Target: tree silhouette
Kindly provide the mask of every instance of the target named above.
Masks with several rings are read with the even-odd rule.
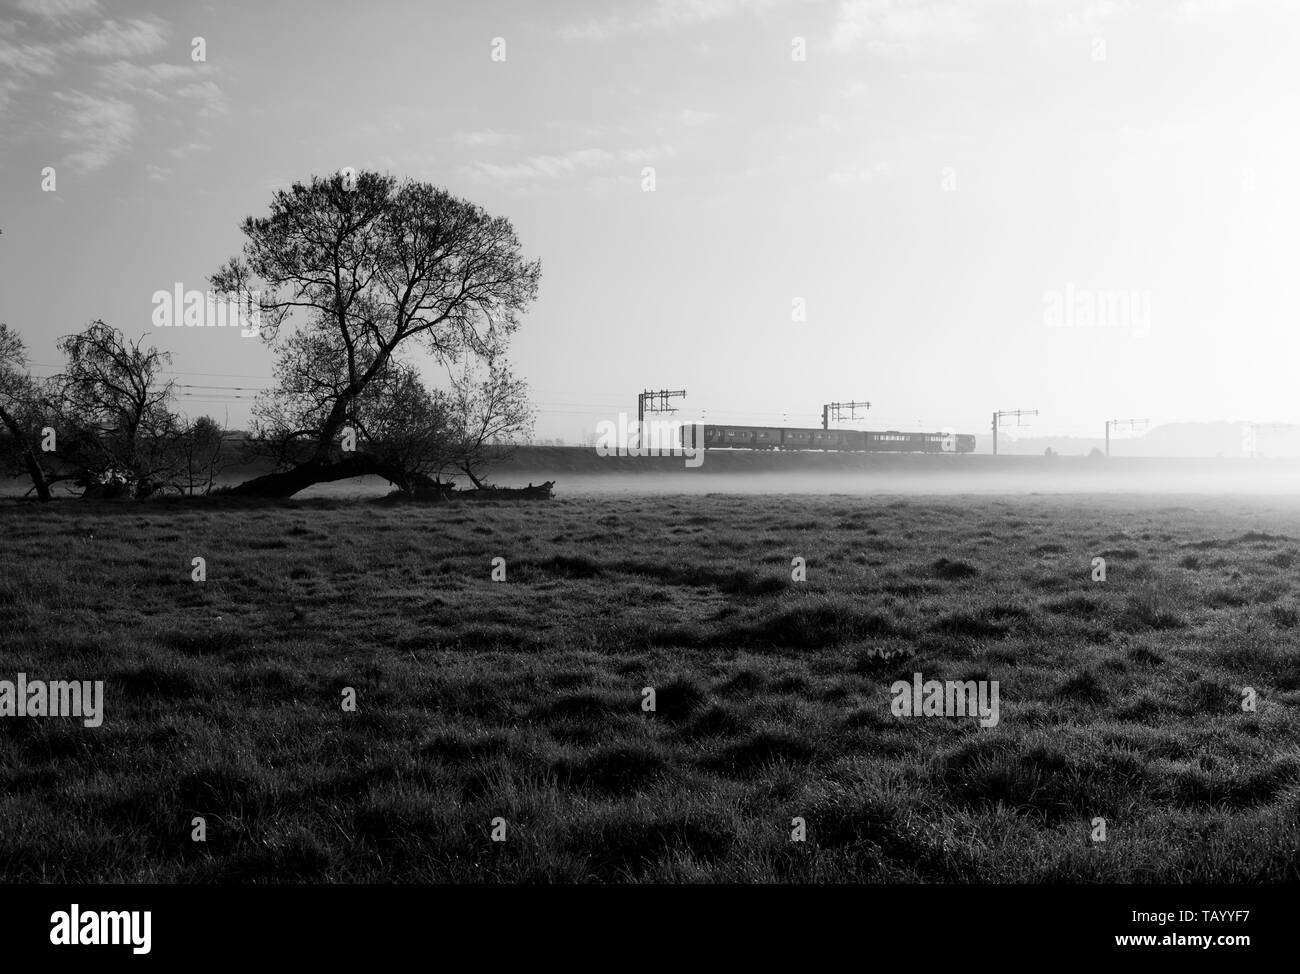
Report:
[[[430,473],[453,461],[463,417],[457,416],[458,399],[425,389],[408,355],[421,352],[446,368],[468,361],[500,363],[525,307],[536,297],[541,264],[525,260],[510,222],[429,184],[365,172],[316,178],[274,193],[269,216],[244,220],[244,254],[227,262],[210,280],[214,288],[259,315],[262,338],[278,351],[276,386],[256,405],[255,433],[274,447],[278,469],[234,488],[238,494],[286,497],[316,483],[370,474],[382,476],[406,490],[435,482]],[[347,450],[349,429],[356,449]]]

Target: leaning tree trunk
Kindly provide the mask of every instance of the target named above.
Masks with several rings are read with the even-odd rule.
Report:
[[[342,459],[333,461],[309,460],[285,471],[279,471],[260,476],[232,488],[229,495],[270,498],[287,498],[313,485],[369,475],[380,476],[407,492],[418,487],[436,487],[438,482],[423,474],[406,471],[369,454],[353,453]]]
[[[474,473],[470,463],[460,464],[461,469],[466,473],[477,489],[481,490],[486,489],[485,486]]]
[[[48,502],[52,499],[47,478],[22,428],[9,413],[0,406],[0,421],[7,427],[14,438],[34,487],[41,502]]]

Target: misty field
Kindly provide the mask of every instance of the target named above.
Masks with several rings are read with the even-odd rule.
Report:
[[[0,877],[5,881],[791,881],[1154,881],[1261,882],[1300,881],[1300,508],[1218,498],[566,497],[545,504],[430,505],[324,500],[289,503],[7,503],[0,510],[0,678],[105,680],[105,721],[96,729],[70,717],[0,719]],[[895,717],[889,687],[917,671],[928,679],[999,680],[1000,723],[984,729],[974,717]],[[790,580],[794,557],[807,559],[807,581]],[[207,581],[191,581],[193,557],[206,559]],[[206,820],[207,842],[191,841],[194,817]],[[807,841],[791,841],[794,818],[805,820]],[[505,559],[506,581],[492,581],[492,559]],[[642,710],[644,687],[655,688],[656,711]],[[1106,581],[1091,578],[1096,556],[1106,558]],[[342,710],[345,687],[356,690],[356,712]],[[1243,711],[1243,687],[1255,689],[1255,712]],[[495,818],[505,819],[505,842],[491,841]]]

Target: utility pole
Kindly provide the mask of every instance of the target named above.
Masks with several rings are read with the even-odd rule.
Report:
[[[1145,425],[1149,423],[1148,419],[1137,420],[1135,419],[1127,420],[1108,420],[1105,425],[1105,456],[1110,457],[1110,433],[1112,426],[1117,428],[1121,425],[1126,425],[1131,430],[1136,430],[1139,425]]]
[[[856,420],[856,408],[870,409],[871,402],[849,402],[847,403],[832,403],[824,404],[822,410],[824,431],[829,429],[829,422],[832,417],[838,422],[843,418],[841,410],[849,410],[848,420]]]
[[[644,422],[645,412],[656,413],[660,412],[675,413],[677,409],[669,405],[669,399],[685,397],[687,392],[683,390],[674,391],[662,390],[652,392],[647,390],[638,395],[638,423]]]
[[[1249,452],[1252,457],[1259,457],[1257,438],[1258,430],[1279,430],[1300,428],[1299,424],[1285,423],[1251,423],[1246,425],[1249,432],[1248,440],[1249,444]]]
[[[1038,416],[1038,410],[1027,411],[1029,410],[1008,410],[1006,411],[994,411],[992,415],[992,427],[993,455],[997,455],[998,433],[998,429],[1002,418],[1014,416],[1017,420],[1017,426],[1021,425],[1020,420],[1020,416]]]

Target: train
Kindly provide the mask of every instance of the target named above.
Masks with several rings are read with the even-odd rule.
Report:
[[[972,453],[975,449],[975,436],[950,432],[924,433],[890,431],[865,431],[837,429],[712,425],[704,424],[703,429],[703,445],[706,449],[803,450],[862,452],[941,453]],[[683,424],[681,431],[683,446],[698,446],[694,424]]]

